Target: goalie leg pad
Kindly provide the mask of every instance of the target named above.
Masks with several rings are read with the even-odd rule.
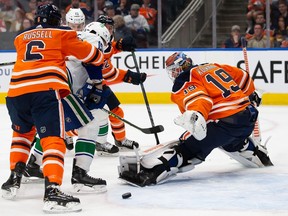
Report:
[[[229,152],[220,147],[221,150],[235,160],[247,167],[252,168],[256,168],[268,166],[273,166],[273,164],[270,159],[268,155],[268,152],[265,146],[263,146],[255,141],[252,137],[250,137],[246,139],[242,149],[239,151],[233,152]]]

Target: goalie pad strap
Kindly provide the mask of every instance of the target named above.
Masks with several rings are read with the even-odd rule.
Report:
[[[160,158],[158,158],[163,164],[167,172],[169,172],[171,170],[170,167],[169,163],[166,158],[165,159],[162,155]]]

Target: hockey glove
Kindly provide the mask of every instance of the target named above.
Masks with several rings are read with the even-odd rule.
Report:
[[[94,109],[103,108],[106,103],[107,99],[111,92],[112,91],[108,88],[104,90],[97,88],[96,87],[96,86],[92,84],[87,82],[77,93],[77,95],[83,102],[87,107],[87,108],[91,110]]]
[[[193,135],[195,139],[200,140],[204,139],[206,136],[207,132],[206,121],[202,115],[202,114],[196,111],[190,110],[186,111],[182,114],[182,115],[175,118],[174,121],[175,124],[180,126],[182,127]]]
[[[135,39],[131,36],[126,36],[128,37],[120,38],[116,43],[116,48],[121,51],[134,51],[136,47],[136,43]]]
[[[145,73],[138,73],[128,70],[126,74],[123,79],[124,82],[131,83],[135,85],[139,85],[139,84],[144,82],[146,80],[147,74]]]
[[[259,107],[262,101],[261,95],[262,96],[261,92],[259,92],[256,90],[251,94],[249,95],[249,99],[251,103],[257,107]]]

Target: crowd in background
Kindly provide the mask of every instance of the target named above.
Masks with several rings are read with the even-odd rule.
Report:
[[[115,36],[116,40],[124,35],[133,35],[137,42],[138,48],[145,48],[152,44],[157,45],[157,0],[95,0],[97,5],[94,5],[94,0],[0,0],[0,32],[20,32],[34,24],[34,14],[38,6],[44,4],[53,3],[60,8],[62,15],[62,22],[65,26],[65,14],[68,12],[70,8],[81,8],[86,18],[86,24],[95,20],[96,20],[95,15],[99,16],[103,14],[113,18],[115,22]],[[176,10],[179,5],[184,8],[184,3],[189,1],[181,0],[176,3],[170,2],[170,6],[174,6],[168,12],[166,7],[163,8],[167,15],[167,19],[163,23],[167,22],[171,23],[176,17]],[[97,7],[97,12],[93,9]]]
[[[81,8],[86,17],[86,24],[95,20],[95,14],[98,16],[104,14],[114,19],[115,25],[115,36],[116,40],[125,35],[131,35],[136,39],[138,48],[146,48],[150,46],[157,45],[157,0],[95,0],[97,3],[97,12],[94,11],[94,0],[0,0],[0,32],[19,32],[33,25],[35,9],[42,4],[52,3],[56,5],[61,9],[63,22],[65,25],[65,15],[70,8]],[[270,25],[267,29],[266,22],[266,0],[247,0],[247,26],[244,35],[241,35],[240,26],[236,25],[232,26],[229,38],[223,43],[222,47],[227,48],[236,48],[242,46],[240,38],[243,36],[248,40],[248,47],[266,48],[268,43],[270,47],[288,47],[288,0],[269,0],[270,8]],[[177,16],[178,8],[184,8],[189,1],[181,0],[176,1],[168,0],[162,2],[162,24],[170,25]]]
[[[224,43],[222,47],[227,48],[233,48],[242,47],[241,41],[241,37],[244,36],[247,41],[247,47],[260,48],[265,48],[269,46],[273,48],[282,47],[288,47],[288,0],[269,0],[270,10],[270,21],[269,28],[267,28],[266,19],[266,0],[247,0],[247,27],[244,35],[241,35],[241,31],[240,26],[236,25],[231,27],[231,32],[230,36]]]

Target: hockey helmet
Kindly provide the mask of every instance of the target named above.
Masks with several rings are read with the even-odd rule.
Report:
[[[100,37],[102,41],[104,46],[104,51],[107,47],[108,48],[110,42],[110,38],[111,36],[109,31],[105,26],[105,24],[98,22],[91,22],[85,27],[83,31],[86,32],[88,32]]]
[[[187,55],[182,52],[176,52],[169,56],[165,63],[166,67],[166,70],[170,79],[174,82],[177,77],[183,72],[191,66],[193,65],[193,63],[192,59],[187,57]]]
[[[35,24],[48,24],[52,26],[60,26],[61,22],[61,14],[58,8],[54,5],[50,4],[46,4],[46,5],[39,5],[36,11],[34,20]]]
[[[81,9],[79,8],[70,8],[66,15],[66,22],[68,26],[75,30],[82,31],[85,25],[85,16]]]

